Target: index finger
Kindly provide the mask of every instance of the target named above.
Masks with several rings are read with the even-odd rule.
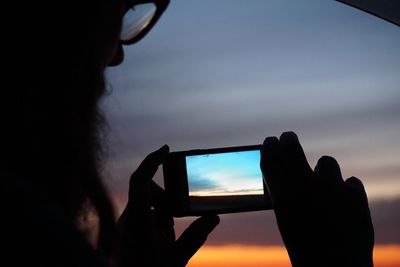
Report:
[[[293,180],[293,182],[304,182],[302,181],[297,181],[305,175],[307,175],[313,172],[308,162],[303,149],[296,134],[293,132],[284,132],[280,137],[280,141],[282,157],[284,161],[285,165],[285,169],[287,173]],[[298,179],[293,179],[296,175]]]

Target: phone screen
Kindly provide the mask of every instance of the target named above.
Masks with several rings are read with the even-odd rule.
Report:
[[[265,204],[263,179],[260,167],[260,150],[245,151],[220,153],[188,156],[185,157],[190,202],[192,210],[198,210],[214,208],[219,209],[242,206],[240,207],[253,206],[259,204]]]

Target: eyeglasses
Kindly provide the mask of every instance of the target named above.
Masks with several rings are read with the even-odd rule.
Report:
[[[122,28],[120,38],[122,44],[126,45],[135,43],[142,39],[151,29],[156,23],[169,4],[169,0],[132,0],[130,6],[130,7],[125,13],[122,24]]]

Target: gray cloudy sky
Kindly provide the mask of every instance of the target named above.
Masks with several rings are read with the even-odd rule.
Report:
[[[372,213],[383,230],[382,217],[391,224],[394,231],[400,220],[391,214],[400,214],[400,175],[400,45],[400,28],[360,11],[334,1],[230,0],[173,0],[166,12],[150,34],[139,43],[125,49],[126,59],[120,67],[108,69],[108,77],[113,91],[104,101],[104,109],[110,123],[109,144],[110,153],[107,171],[117,205],[124,205],[129,175],[147,154],[165,144],[169,144],[172,150],[219,147],[262,143],[264,137],[291,130],[298,134],[311,164],[315,165],[317,159],[324,154],[335,156],[341,165],[345,176],[355,175],[362,179],[374,207],[382,207],[391,211],[383,215],[377,211]],[[274,224],[270,211],[224,216],[223,226],[211,242],[224,243],[258,242],[259,232]],[[254,237],[232,237],[227,231],[233,233],[245,223],[254,232]],[[400,236],[378,230],[377,240],[384,243],[391,236],[393,242],[400,243]],[[280,243],[276,230],[264,234],[275,236],[268,239]],[[162,175],[158,174],[156,179],[162,184]],[[265,220],[265,226],[260,225]]]

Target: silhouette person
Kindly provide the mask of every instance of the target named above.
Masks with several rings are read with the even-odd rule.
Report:
[[[104,72],[108,66],[120,64],[124,59],[122,46],[137,42],[151,29],[168,5],[168,0],[103,0],[83,1],[72,0],[61,2],[8,1],[3,8],[17,21],[9,21],[4,36],[8,36],[2,47],[7,55],[3,62],[6,67],[4,78],[8,88],[2,90],[0,172],[2,183],[0,188],[2,220],[0,234],[3,245],[1,261],[11,266],[184,266],[219,222],[217,215],[198,218],[177,240],[173,230],[173,220],[166,208],[162,189],[152,182],[152,177],[168,152],[167,145],[149,155],[132,175],[129,186],[129,201],[117,224],[112,204],[101,176],[103,153],[104,120],[98,106],[101,97],[107,93]],[[297,143],[281,136],[281,141],[266,139],[262,167],[273,198],[279,226],[294,266],[312,266],[311,251],[321,252],[319,262],[344,262],[369,263],[369,253],[372,248],[370,220],[366,198],[357,179],[333,184],[333,177],[339,177],[337,168],[321,165],[315,173],[308,169]],[[99,227],[96,239],[92,243],[85,232],[93,218],[97,219]],[[301,221],[297,220],[296,206],[305,201]],[[351,222],[349,230],[342,225],[339,217]],[[319,202],[326,203],[333,213],[329,213]],[[321,181],[315,178],[320,176],[327,179]],[[308,194],[293,190],[304,189]],[[329,192],[320,198],[320,192]],[[298,185],[303,180],[308,183]]]
[[[129,202],[117,227],[113,207],[101,177],[104,120],[98,107],[99,100],[106,92],[105,69],[110,65],[119,65],[123,60],[123,45],[131,44],[140,40],[156,22],[168,4],[168,0],[142,1],[118,0],[104,0],[82,1],[73,0],[64,2],[7,2],[5,8],[13,20],[8,23],[4,50],[10,56],[4,63],[7,67],[4,83],[10,86],[2,91],[1,120],[2,125],[1,152],[1,197],[2,223],[0,235],[3,246],[1,261],[9,266],[130,266],[183,266],[201,245],[218,222],[218,216],[199,217],[177,240],[174,235],[172,217],[164,210],[163,191],[150,180],[168,150],[167,146],[149,156],[131,177]],[[99,222],[98,238],[94,245],[89,242],[85,232],[93,218],[97,218]]]

